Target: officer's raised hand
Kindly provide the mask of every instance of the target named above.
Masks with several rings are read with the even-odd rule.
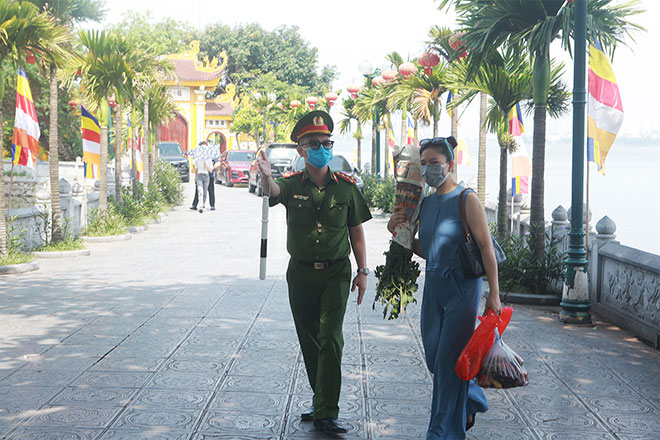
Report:
[[[271,168],[270,164],[263,150],[261,150],[258,155],[257,160],[257,166],[259,170],[263,177],[272,177]]]

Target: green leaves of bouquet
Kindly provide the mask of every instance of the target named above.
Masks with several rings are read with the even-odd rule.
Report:
[[[416,281],[420,274],[419,264],[415,261],[412,261],[413,252],[397,243],[391,240],[389,251],[384,252],[386,259],[385,264],[377,267],[375,271],[375,275],[378,280],[373,307],[375,309],[376,301],[385,306],[383,312],[383,318],[392,319],[397,319],[402,311],[405,315],[407,305],[417,302],[413,295],[419,289]]]

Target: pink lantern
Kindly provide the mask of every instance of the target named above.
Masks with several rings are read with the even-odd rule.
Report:
[[[390,69],[386,69],[382,74],[383,79],[388,83],[394,81],[398,76],[398,75],[397,71]]]
[[[315,107],[319,99],[313,96],[311,96],[306,98],[306,102],[309,107],[313,110]]]
[[[332,92],[327,92],[324,97],[328,103],[329,107],[333,107],[332,106],[338,98],[338,96],[336,93]]]
[[[418,70],[417,66],[415,66],[415,64],[411,62],[404,62],[399,66],[398,70],[404,79],[416,73]]]
[[[36,60],[34,54],[30,51],[26,51],[26,63],[29,64],[35,64],[36,62]]]
[[[465,34],[463,33],[456,33],[449,38],[449,44],[452,49],[458,51],[465,45],[465,42],[460,38]],[[467,52],[468,51],[464,50],[457,56],[459,60],[464,58],[467,56]]]
[[[302,103],[298,100],[292,100],[290,103],[290,107],[294,109],[294,110],[298,108],[301,104]]]
[[[357,95],[361,89],[361,86],[360,86],[356,84],[352,84],[347,87],[347,90],[350,94],[353,99],[357,98]]]
[[[372,79],[372,84],[375,86],[380,86],[384,84],[385,83],[385,79],[380,75],[379,75]]]
[[[427,76],[432,75],[434,66],[438,65],[440,60],[438,55],[430,52],[425,52],[419,57],[418,61],[420,65],[424,67],[424,72]]]

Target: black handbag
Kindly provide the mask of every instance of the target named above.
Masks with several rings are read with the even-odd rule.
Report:
[[[459,210],[464,231],[465,237],[465,242],[459,244],[457,253],[463,269],[464,276],[471,279],[483,277],[485,275],[485,271],[479,247],[474,241],[466,219],[464,199],[466,191],[471,190],[470,188],[465,188],[459,196]],[[506,256],[494,237],[491,235],[496,261],[498,265],[506,260]]]

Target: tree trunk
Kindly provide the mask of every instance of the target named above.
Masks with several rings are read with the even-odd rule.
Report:
[[[545,237],[544,208],[544,170],[546,117],[547,113],[545,105],[536,105],[534,112],[533,153],[532,166],[531,210],[530,215],[530,232],[532,236],[532,256],[538,261],[543,257]]]
[[[131,145],[131,185],[133,197],[137,199],[138,183],[137,165],[136,156],[136,145],[138,137],[138,128],[137,126],[136,111],[133,103],[131,107],[130,117],[131,119],[130,141]]]
[[[497,237],[500,242],[506,238],[508,229],[507,214],[507,205],[508,197],[507,186],[508,160],[506,147],[500,144],[499,190],[497,210]]]
[[[123,121],[121,105],[118,101],[116,107],[115,134],[115,200],[120,206],[122,202],[122,185],[121,160],[122,152],[121,154],[122,134]]]
[[[361,148],[361,140],[360,138],[356,138],[357,142],[357,166],[358,170],[362,170]]]
[[[456,107],[452,109],[451,124],[451,136],[453,136],[457,141],[458,139],[458,118],[459,114],[458,110],[460,110]]]
[[[379,134],[377,125],[375,119],[372,123],[372,148],[371,169],[371,173],[375,176],[377,173],[377,148],[376,139]]]
[[[480,120],[479,139],[478,162],[478,177],[477,181],[478,195],[481,204],[485,206],[486,198],[486,148],[487,126],[486,120],[487,116],[487,94],[480,92]]]
[[[6,210],[4,192],[4,171],[2,155],[4,151],[4,137],[0,131],[0,166],[0,171],[2,171],[0,174],[0,258],[7,256],[7,235],[8,231],[7,224],[7,218],[9,214]],[[0,96],[0,127],[4,127],[4,119],[2,101],[2,96]],[[4,75],[0,74],[0,79],[3,83],[0,87],[4,86]]]
[[[259,128],[256,128],[255,131],[255,139],[257,147],[257,151],[261,146],[261,143],[259,133]]]
[[[156,163],[158,159],[159,149],[159,126],[157,125],[153,128],[154,136],[154,144],[152,154],[152,158],[151,163],[152,173],[155,173],[155,169]]]
[[[58,135],[58,94],[57,71],[56,65],[51,65],[50,74],[50,100],[49,105],[50,109],[49,128],[49,167],[51,194],[52,218],[52,242],[57,243],[63,239],[62,220],[60,201],[59,184]]]
[[[99,178],[99,205],[98,207],[99,211],[107,211],[107,180],[108,158],[108,133],[107,120],[101,124],[100,133],[100,155]],[[99,116],[103,115],[103,112],[99,112]],[[100,104],[104,106],[108,104]]]
[[[439,121],[437,117],[434,117],[433,120],[433,138],[438,137],[438,129]]]
[[[390,138],[389,134],[391,129],[386,122],[384,125],[384,136],[385,140],[384,151],[384,171],[383,175],[386,180],[390,175],[391,171],[389,167],[390,167],[390,161],[389,159],[391,154],[390,145]]]
[[[143,143],[142,147],[143,173],[143,181],[145,190],[149,189],[148,188],[150,175],[150,160],[149,153],[150,147],[149,126],[148,122],[149,118],[149,103],[148,98],[145,97],[143,116]]]

